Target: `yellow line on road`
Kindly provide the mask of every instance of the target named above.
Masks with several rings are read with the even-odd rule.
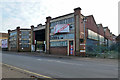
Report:
[[[54,78],[43,75],[33,72],[26,70],[13,66],[6,64],[2,63],[2,64],[12,68],[26,72],[40,77],[47,78],[52,80],[56,80],[58,79],[54,79]]]

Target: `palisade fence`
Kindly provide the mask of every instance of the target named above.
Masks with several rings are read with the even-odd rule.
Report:
[[[105,46],[107,45],[102,45],[98,44],[96,45],[90,44],[86,44],[86,56],[91,57],[103,58],[107,58],[118,59],[118,57],[120,54],[117,53],[120,53],[120,42],[112,44],[110,47]]]

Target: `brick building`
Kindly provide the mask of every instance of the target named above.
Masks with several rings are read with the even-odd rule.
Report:
[[[46,35],[45,34],[46,40],[46,49],[47,53],[53,54],[68,55],[83,55],[87,52],[86,51],[88,45],[92,45],[97,46],[99,44],[106,44],[108,47],[112,43],[113,37],[111,34],[109,29],[105,27],[104,28],[102,24],[96,24],[96,22],[93,16],[94,15],[86,16],[82,15],[81,12],[81,8],[77,7],[79,8],[75,8],[73,13],[68,14],[54,18],[48,17],[46,17]]]
[[[108,28],[109,27],[103,27],[103,25],[101,24],[97,24],[95,20],[93,15],[85,16],[82,14],[81,13],[81,8],[80,7],[76,8],[75,8],[73,13],[71,13],[53,18],[49,16],[50,17],[46,17],[46,25],[38,24],[37,27],[31,26],[31,29],[20,29],[20,27],[18,27],[14,30],[8,30],[9,38],[9,50],[22,51],[43,51],[49,54],[68,55],[74,56],[77,55],[85,55],[86,51],[90,45],[94,46],[94,47],[98,45],[105,45],[109,47],[112,43],[114,39],[114,37],[113,35]],[[36,50],[33,50],[34,49]]]
[[[68,14],[54,18],[48,17],[46,19],[46,33],[45,31],[46,35],[46,49],[47,53],[57,54],[64,55],[79,55],[80,51],[80,48],[82,51],[82,49],[84,50],[84,42],[86,41],[82,41],[84,37],[83,34],[84,34],[83,21],[83,17],[84,17],[81,13],[81,8],[75,8],[73,13]],[[64,27],[66,28],[66,30],[61,28]],[[57,28],[60,28],[60,30],[57,30]],[[79,45],[82,44],[83,44],[83,45]],[[58,31],[55,31],[56,30]]]
[[[31,25],[31,29],[23,29],[19,27],[18,27],[14,30],[8,30],[8,50],[11,51],[31,51],[31,47],[32,39],[31,34],[32,36],[32,27]]]

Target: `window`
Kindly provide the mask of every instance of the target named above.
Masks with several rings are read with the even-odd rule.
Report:
[[[24,35],[28,35],[29,33],[29,31],[21,31],[21,34]]]
[[[21,38],[24,39],[29,39],[29,31],[21,31]]]
[[[63,46],[67,46],[67,41],[57,41],[53,42],[50,42],[50,46],[53,47],[58,47]]]
[[[104,42],[104,37],[100,35],[99,34],[100,41],[103,42]]]
[[[15,48],[17,46],[16,41],[10,41],[10,47]]]
[[[98,40],[98,34],[94,32],[93,31],[88,29],[88,38]]]
[[[70,31],[73,30],[74,30],[74,24],[71,24],[69,25],[70,29],[69,27]]]
[[[53,22],[51,22],[50,27],[53,27],[58,24],[65,24],[74,23],[74,17],[70,17],[72,18],[69,18],[57,21]]]
[[[50,40],[63,39],[74,39],[74,34],[61,34],[59,35],[52,35],[50,36]]]
[[[67,23],[71,23],[74,22],[74,18],[72,17],[73,18],[68,18],[67,21]]]
[[[21,38],[24,39],[29,39],[29,35],[21,35]]]
[[[50,33],[54,33],[54,28],[50,30]]]
[[[29,40],[21,40],[21,43],[29,43]]]
[[[13,48],[15,48],[17,44],[16,45],[17,41],[16,42],[17,38],[17,32],[15,31],[16,32],[12,32],[11,31],[10,36],[9,40],[10,38],[9,42],[10,40],[9,44],[10,42],[10,47]]]
[[[20,47],[23,48],[28,48],[29,46],[29,44],[21,44]]]
[[[88,30],[88,38],[96,40],[98,40],[98,36],[99,37],[99,41],[104,42],[104,37],[90,30]]]
[[[15,32],[11,32],[10,35],[11,36],[13,36],[17,35],[17,34],[16,30]]]

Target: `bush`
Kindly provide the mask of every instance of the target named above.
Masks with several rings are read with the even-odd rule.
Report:
[[[114,59],[118,59],[118,52],[114,51],[108,51],[107,53],[97,54],[96,57],[103,58],[109,58]]]
[[[96,57],[97,54],[99,54],[99,55],[103,53],[105,53],[109,50],[106,46],[102,45],[95,45],[97,46],[93,45],[86,45],[86,52],[88,56],[92,56]]]
[[[104,45],[95,45],[97,46],[93,45],[86,45],[86,54],[88,57],[92,57],[105,58],[113,58],[118,59],[118,54],[120,51],[119,52],[120,48],[120,46],[117,42],[117,44],[113,44],[109,47],[108,47]]]

